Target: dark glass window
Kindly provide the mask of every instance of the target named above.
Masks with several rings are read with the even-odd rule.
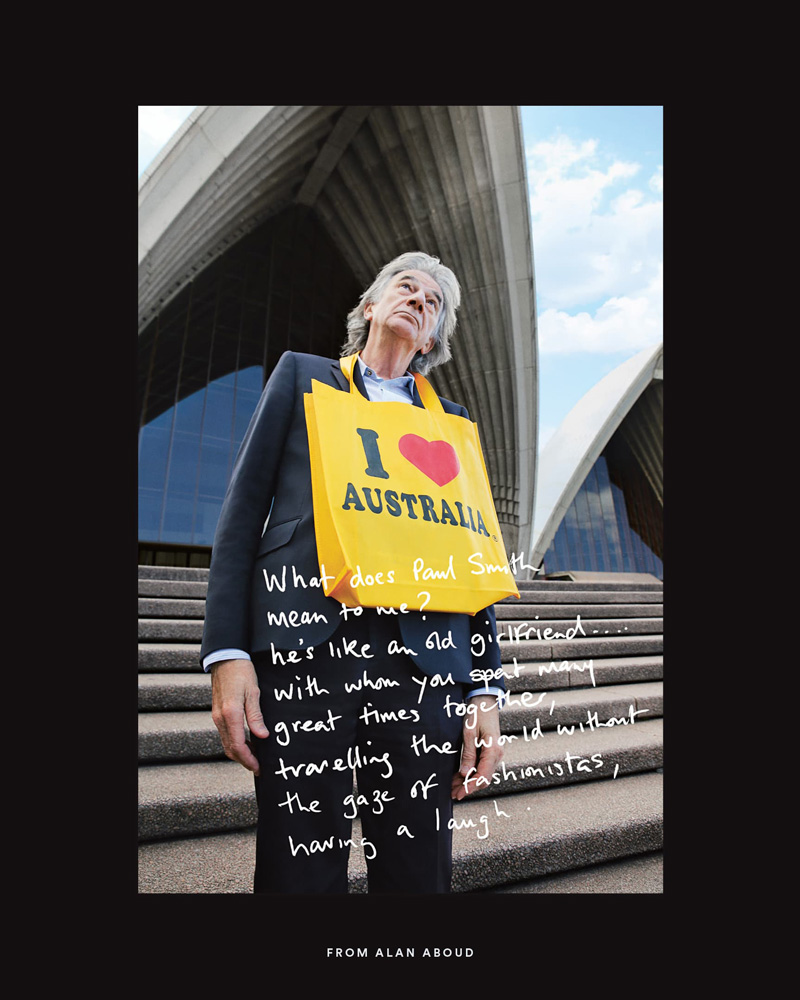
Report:
[[[139,543],[148,561],[159,544],[167,547],[210,547],[236,455],[267,378],[285,349],[336,357],[345,335],[345,316],[362,291],[313,214],[290,209],[270,219],[214,260],[180,291],[140,333]]]
[[[609,469],[609,459],[605,452],[596,461],[567,511],[543,560],[542,574],[567,571],[644,572],[663,579],[663,561],[654,549],[661,553],[662,510],[644,476],[628,463],[624,468],[615,465]],[[629,508],[635,509],[634,524],[629,515]]]
[[[140,440],[139,473],[139,539],[195,545],[211,545],[219,511],[235,456],[260,395],[251,388],[263,380],[263,370],[260,366],[226,376],[180,401],[142,429]],[[242,376],[243,388],[240,395],[237,385],[238,376]]]

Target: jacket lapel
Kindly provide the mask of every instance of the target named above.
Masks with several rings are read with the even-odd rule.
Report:
[[[369,399],[364,383],[359,363],[355,363],[353,370],[353,374],[356,387],[365,398]]]
[[[338,360],[332,363],[331,372],[333,383],[340,389],[344,391],[350,391],[350,386],[348,381],[342,370]],[[353,368],[353,374],[356,387],[364,397],[368,399],[360,369],[360,366],[356,363]]]
[[[342,371],[338,359],[331,364],[331,377],[334,384],[340,389],[344,391],[349,391],[350,387],[346,377]],[[366,391],[361,372],[360,367],[357,363],[353,369],[353,373],[356,387],[365,398],[369,398]],[[425,408],[415,382],[413,386],[413,404],[421,408]]]
[[[349,391],[349,384],[342,370],[338,360],[331,363],[331,379],[336,387],[344,391]]]

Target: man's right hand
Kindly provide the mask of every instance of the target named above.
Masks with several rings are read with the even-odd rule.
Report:
[[[245,739],[245,720],[252,735],[258,739],[270,736],[260,709],[260,695],[255,668],[250,660],[235,659],[217,662],[211,666],[212,684],[212,719],[219,732],[225,753],[228,758],[236,761],[255,774],[259,775],[259,763]]]

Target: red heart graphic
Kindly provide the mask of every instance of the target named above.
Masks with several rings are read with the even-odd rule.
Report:
[[[460,463],[454,448],[444,440],[429,441],[415,434],[406,434],[398,441],[398,448],[402,455],[424,474],[438,485],[442,486],[453,480],[460,472]]]

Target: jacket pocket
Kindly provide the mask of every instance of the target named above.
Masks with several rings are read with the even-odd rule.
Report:
[[[287,544],[292,538],[301,519],[302,518],[298,517],[273,526],[269,526],[267,530],[262,537],[257,554],[257,558]]]

